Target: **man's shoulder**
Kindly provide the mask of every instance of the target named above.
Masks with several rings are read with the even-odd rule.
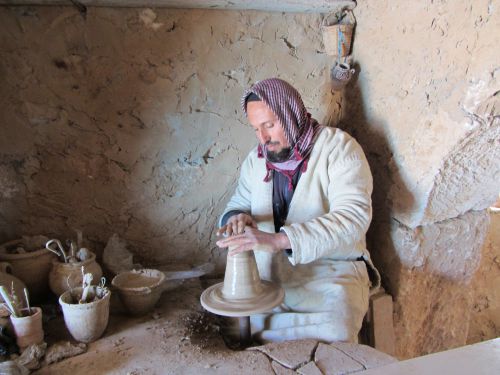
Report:
[[[318,136],[316,143],[319,149],[324,151],[331,152],[335,151],[344,153],[352,151],[354,147],[357,151],[360,147],[356,140],[348,133],[338,128],[330,127],[324,127]]]

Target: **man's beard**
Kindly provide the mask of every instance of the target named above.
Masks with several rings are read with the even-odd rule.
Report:
[[[290,147],[286,147],[277,152],[270,151],[266,149],[266,152],[268,161],[275,163],[279,163],[284,162],[288,160],[291,152],[291,148]]]

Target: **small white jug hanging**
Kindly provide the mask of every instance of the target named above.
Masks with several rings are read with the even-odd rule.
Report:
[[[335,90],[339,90],[343,88],[351,79],[354,73],[355,73],[355,69],[350,67],[349,63],[336,63],[334,67],[333,67],[331,71],[332,89]]]

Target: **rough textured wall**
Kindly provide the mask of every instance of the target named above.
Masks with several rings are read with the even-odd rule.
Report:
[[[478,211],[488,206],[498,194],[499,167],[498,62],[496,47],[500,20],[498,1],[444,1],[413,4],[371,0],[359,2],[355,12],[358,20],[353,53],[359,74],[343,94],[329,94],[328,57],[320,52],[319,16],[269,14],[251,12],[187,11],[128,9],[89,9],[86,20],[72,8],[0,8],[0,72],[4,84],[0,87],[2,136],[0,140],[0,241],[27,233],[69,234],[74,227],[82,228],[99,248],[114,230],[127,239],[136,253],[149,261],[222,261],[212,239],[216,218],[233,189],[242,159],[255,142],[239,110],[240,93],[251,81],[270,76],[280,76],[297,85],[313,115],[325,123],[334,123],[342,117],[342,125],[362,143],[374,172],[374,221],[369,234],[369,247],[384,277],[385,285],[396,299],[395,317],[399,357],[409,357],[465,344],[473,298],[470,282],[479,262],[481,248],[489,217]]]
[[[498,193],[500,177],[500,127],[498,39],[500,28],[500,1],[479,0],[425,2],[361,1],[355,11],[358,23],[354,45],[354,59],[360,71],[357,81],[346,92],[346,104],[343,108],[344,127],[356,136],[366,150],[374,175],[374,220],[369,235],[369,243],[373,256],[383,275],[384,284],[395,298],[395,319],[398,357],[411,357],[465,344],[474,296],[472,279],[479,263],[482,245],[488,224],[488,214],[483,210],[494,201]]]
[[[468,344],[500,337],[500,288],[498,287],[500,284],[500,212],[490,212],[491,222],[482,252],[481,262],[473,280],[473,289],[475,293],[471,315],[470,324],[467,340]]]
[[[63,236],[74,234],[71,228],[82,228],[99,251],[112,233],[116,232],[127,239],[135,253],[150,262],[223,262],[213,240],[214,225],[235,185],[241,162],[256,140],[240,109],[240,97],[244,88],[256,80],[276,76],[286,79],[304,93],[304,101],[314,116],[327,122],[339,114],[336,98],[329,94],[328,56],[321,52],[320,16],[257,12],[89,8],[85,18],[73,7],[0,7],[0,101],[1,136],[0,141],[0,241],[10,240],[26,233],[42,233]]]

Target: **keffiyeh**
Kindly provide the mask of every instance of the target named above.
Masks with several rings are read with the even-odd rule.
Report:
[[[272,162],[268,160],[266,146],[259,143],[258,150],[258,157],[266,157],[266,163],[267,173],[264,181],[270,181],[270,170],[276,170],[288,177],[290,188],[291,186],[293,177],[298,171],[305,172],[307,168],[307,160],[314,144],[315,139],[323,127],[307,112],[300,95],[296,89],[288,83],[278,78],[272,78],[257,82],[245,92],[242,98],[242,107],[246,114],[247,107],[247,98],[253,93],[259,97],[273,112],[279,119],[284,129],[285,135],[290,146],[291,150],[288,160],[281,162]]]

